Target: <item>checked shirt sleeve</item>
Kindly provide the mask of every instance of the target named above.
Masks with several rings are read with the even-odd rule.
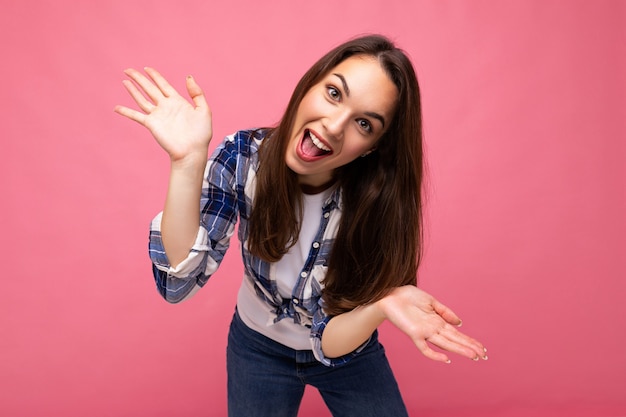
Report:
[[[236,170],[238,159],[238,153],[232,137],[228,137],[218,147],[208,161],[202,188],[200,222],[196,239],[186,259],[173,268],[167,259],[161,237],[161,224],[162,212],[155,217],[151,224],[149,242],[149,253],[153,266],[153,272],[158,291],[167,302],[177,303],[190,297],[206,283],[211,275],[216,271],[227,250],[234,231],[237,217]]]
[[[323,311],[323,302],[321,298],[318,303],[318,307],[313,316],[313,323],[311,329],[311,338],[312,350],[315,358],[325,366],[334,367],[343,365],[349,362],[353,358],[361,353],[361,352],[369,342],[371,338],[369,338],[360,346],[354,351],[342,356],[334,358],[329,358],[324,355],[321,342],[322,340],[322,336],[326,326],[332,317],[325,315]]]

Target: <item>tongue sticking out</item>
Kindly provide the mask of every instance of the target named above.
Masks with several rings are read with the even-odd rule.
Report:
[[[311,138],[309,133],[307,132],[304,137],[301,148],[304,154],[312,157],[326,155],[332,152],[318,148],[313,142]]]

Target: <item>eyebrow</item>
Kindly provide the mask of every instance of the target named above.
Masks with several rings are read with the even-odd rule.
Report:
[[[338,77],[341,81],[343,88],[345,92],[348,97],[350,96],[350,90],[348,85],[343,75],[339,73],[333,73],[334,76]],[[383,129],[385,126],[385,121],[384,117],[377,113],[373,112],[365,112],[366,115],[370,117],[374,118],[380,121],[382,125]]]
[[[350,95],[350,90],[348,86],[344,76],[341,74],[337,73],[333,73],[333,75],[334,75],[340,79],[341,81],[346,94],[349,98]]]

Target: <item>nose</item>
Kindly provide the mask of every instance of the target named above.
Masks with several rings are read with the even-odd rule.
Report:
[[[343,138],[346,127],[350,117],[349,112],[344,109],[338,109],[327,116],[324,120],[323,124],[325,128],[327,134],[331,136],[335,139],[339,140]]]

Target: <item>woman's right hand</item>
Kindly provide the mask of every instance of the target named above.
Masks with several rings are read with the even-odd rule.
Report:
[[[187,77],[186,85],[192,104],[184,98],[153,68],[145,68],[146,76],[135,69],[129,69],[124,72],[131,80],[124,80],[123,84],[139,107],[141,111],[122,106],[115,106],[116,112],[146,127],[152,134],[161,147],[169,154],[171,161],[169,184],[161,224],[161,232],[164,248],[170,264],[174,267],[187,258],[198,232],[200,221],[200,205],[204,168],[207,162],[208,146],[212,136],[212,121],[211,112],[201,89],[192,77]]]
[[[172,163],[181,162],[189,157],[199,156],[206,161],[208,146],[212,136],[212,122],[211,111],[206,101],[203,91],[191,76],[187,76],[186,83],[187,91],[193,102],[193,105],[179,94],[167,81],[162,75],[152,68],[145,68],[146,76],[134,69],[128,69],[124,71],[131,80],[124,80],[123,84],[139,107],[141,111],[118,105],[113,110],[119,114],[137,122],[149,130],[159,144],[170,156]]]

